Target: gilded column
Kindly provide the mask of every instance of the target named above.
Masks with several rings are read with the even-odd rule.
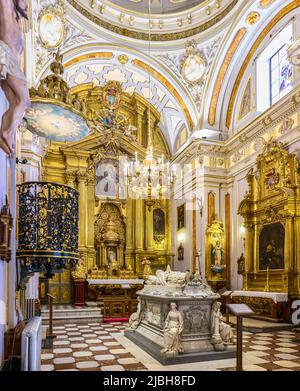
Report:
[[[75,171],[70,170],[66,170],[65,176],[66,180],[66,184],[69,186],[74,188],[75,187],[76,173]]]
[[[145,225],[145,239],[146,249],[149,250],[153,248],[153,209],[152,209],[149,211],[148,207],[146,207],[145,214],[146,214]]]
[[[144,203],[142,199],[137,199],[135,202],[135,248],[138,249],[143,249],[144,229]]]
[[[284,268],[290,271],[290,270],[294,268],[292,267],[293,253],[293,234],[292,219],[287,219],[285,225],[285,232],[286,238],[285,242],[284,255],[284,259],[285,263]]]
[[[78,171],[80,172],[77,172],[78,183],[79,199],[79,249],[81,250],[86,249],[86,237],[87,237],[86,233],[87,225],[86,216],[87,206],[86,177],[86,173],[84,172]]]
[[[95,228],[94,230],[95,224],[95,183],[96,185],[95,177],[87,174],[87,177],[85,182],[86,190],[86,195],[87,199],[85,212],[86,210],[86,242],[88,253],[87,259],[87,263],[88,269],[92,268],[95,263]]]
[[[136,115],[137,113],[136,120],[137,134],[137,138],[138,142],[142,144],[142,137],[143,125],[143,121],[145,109],[145,107],[141,106],[138,103],[136,106]]]
[[[126,250],[128,251],[133,249],[133,223],[134,219],[133,212],[133,200],[130,198],[129,197],[126,201]]]

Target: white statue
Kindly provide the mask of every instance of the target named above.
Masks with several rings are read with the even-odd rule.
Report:
[[[161,270],[157,270],[155,276],[153,275],[148,277],[145,283],[148,285],[160,285],[164,286],[169,285],[178,285],[185,286],[187,277],[187,273],[171,271],[171,269],[169,265],[168,265],[166,270],[165,272]]]
[[[168,314],[165,322],[164,333],[164,347],[161,351],[161,355],[166,356],[164,355],[171,356],[175,356],[179,353],[183,353],[183,349],[181,343],[181,335],[183,331],[183,319],[181,313],[178,311],[176,303],[170,303],[170,310]]]
[[[141,300],[139,296],[138,298],[137,311],[132,314],[129,319],[129,323],[128,328],[130,330],[136,330],[140,323],[142,319],[143,312],[142,309]]]
[[[222,320],[223,318],[221,311],[220,312],[221,303],[216,300],[212,306],[211,321],[211,342],[214,346],[216,350],[226,350],[227,346],[234,343],[233,337],[233,332],[231,326],[227,324]]]

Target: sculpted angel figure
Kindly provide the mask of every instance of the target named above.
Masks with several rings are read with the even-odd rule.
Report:
[[[164,347],[161,351],[161,355],[171,355],[173,356],[183,352],[183,349],[181,343],[181,335],[183,331],[183,319],[181,313],[178,311],[176,303],[170,303],[170,310],[168,314],[165,322],[164,335]]]
[[[211,343],[215,345],[215,350],[225,350],[227,345],[234,343],[234,338],[233,331],[230,325],[225,323],[220,309],[221,303],[217,301],[212,305],[211,320]]]
[[[13,154],[16,131],[22,120],[26,109],[30,104],[29,93],[25,76],[21,69],[21,56],[24,49],[24,44],[21,17],[28,19],[27,13],[28,9],[28,0],[0,0],[0,85],[8,102],[9,107],[2,117],[2,122],[0,132],[0,146],[10,158]]]
[[[142,305],[140,297],[138,297],[137,311],[130,316],[129,320],[128,329],[130,330],[136,330],[142,320],[143,316],[143,312]]]

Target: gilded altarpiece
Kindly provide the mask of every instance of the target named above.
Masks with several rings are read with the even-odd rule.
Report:
[[[128,198],[123,184],[122,170],[119,170],[120,159],[124,158],[134,159],[136,152],[141,160],[146,156],[145,120],[147,116],[148,102],[137,94],[130,95],[122,91],[118,82],[109,82],[105,87],[95,87],[90,83],[76,86],[70,90],[70,94],[85,102],[85,111],[90,130],[89,135],[78,141],[64,143],[52,141],[43,159],[43,180],[67,184],[79,190],[79,250],[89,278],[143,277],[145,257],[150,259],[153,273],[158,268],[165,269],[167,264],[171,264],[170,205],[169,200],[157,200],[151,211],[146,205],[145,200]],[[163,154],[169,159],[169,151],[165,140],[157,125],[161,115],[151,106],[151,127],[157,155]],[[112,103],[114,107],[106,107]],[[118,216],[113,219],[108,216]]]
[[[300,187],[299,164],[295,155],[287,151],[282,144],[271,141],[265,147],[262,153],[257,157],[256,168],[250,170],[247,176],[249,189],[239,207],[238,213],[243,216],[246,231],[245,240],[245,255],[244,290],[255,291],[267,291],[287,293],[292,297],[300,297],[300,244],[299,240],[300,230]]]

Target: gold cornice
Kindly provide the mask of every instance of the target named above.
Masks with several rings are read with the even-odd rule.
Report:
[[[202,32],[214,26],[228,15],[238,2],[238,0],[233,0],[225,9],[213,18],[194,28],[180,32],[172,33],[151,33],[151,41],[167,41],[183,39],[193,36]],[[128,28],[117,26],[96,16],[83,7],[78,3],[74,0],[66,0],[70,5],[85,17],[89,20],[101,27],[105,29],[113,32],[123,36],[139,40],[149,40],[149,34],[140,31],[130,30]]]
[[[224,79],[233,58],[239,46],[247,31],[247,28],[241,28],[236,34],[227,52],[222,65],[219,72],[214,88],[211,101],[208,121],[211,126],[215,125],[216,119],[216,115],[217,105],[220,93]]]
[[[114,56],[112,52],[93,52],[95,53],[90,53],[82,55],[79,56],[71,60],[67,61],[64,65],[65,68],[67,68],[71,66],[87,59],[94,59],[99,58],[112,59]]]
[[[141,68],[147,72],[148,72],[163,84],[169,91],[171,95],[173,95],[180,105],[184,112],[189,126],[190,130],[193,130],[194,125],[190,113],[186,104],[179,94],[178,92],[168,80],[159,72],[147,64],[140,60],[136,59],[135,59],[131,62],[136,66]]]
[[[232,119],[233,110],[239,87],[245,72],[254,54],[263,41],[267,35],[279,21],[289,13],[299,6],[300,6],[300,0],[294,0],[280,11],[264,29],[259,35],[255,42],[252,46],[242,66],[241,67],[235,82],[231,95],[228,108],[226,120],[226,127],[230,128],[231,123]]]

